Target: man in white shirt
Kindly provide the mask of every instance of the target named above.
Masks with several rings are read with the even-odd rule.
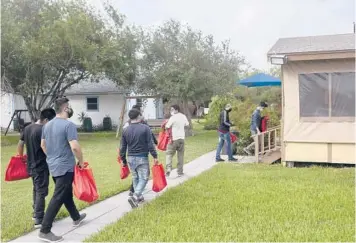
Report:
[[[180,109],[178,105],[174,105],[170,108],[171,116],[166,125],[166,129],[172,129],[172,143],[168,144],[166,155],[166,176],[169,176],[172,169],[172,158],[177,151],[177,156],[178,160],[177,167],[178,177],[183,176],[184,154],[185,134],[185,127],[189,126],[189,122],[187,118],[184,114],[180,113]]]

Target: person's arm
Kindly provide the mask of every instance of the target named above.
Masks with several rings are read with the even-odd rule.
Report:
[[[127,164],[126,155],[127,147],[127,143],[125,133],[124,131],[122,134],[121,140],[120,153],[120,157],[123,164],[125,167]]]
[[[23,156],[24,152],[24,143],[25,145],[24,139],[24,135],[25,131],[24,130],[21,134],[20,139],[18,143],[17,149],[17,153],[19,156]]]
[[[232,123],[228,122],[227,117],[227,111],[224,110],[223,115],[223,122],[226,126],[230,127],[232,125],[230,124]]]
[[[73,153],[77,159],[78,160],[78,164],[81,168],[82,167],[84,162],[81,147],[78,141],[78,137],[77,130],[76,126],[72,123],[69,123],[66,130],[66,137],[69,143]]]
[[[173,123],[173,117],[175,116],[171,116],[165,125],[165,128],[168,129],[172,127]]]
[[[45,140],[45,130],[44,128],[46,127],[42,127],[41,143],[41,147],[43,152],[47,155]]]
[[[186,116],[184,114],[184,126],[187,127],[190,125],[190,124]]]
[[[152,140],[151,133],[151,131],[147,126],[146,131],[146,141],[148,145],[148,149],[151,155],[154,159],[154,163],[156,164],[158,163],[157,156],[158,158],[157,153],[155,147]]]

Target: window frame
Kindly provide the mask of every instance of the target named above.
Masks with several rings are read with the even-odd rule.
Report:
[[[337,72],[322,72],[328,74],[328,99],[329,97],[328,104],[328,109],[329,113],[328,117],[302,117],[300,114],[300,108],[301,110],[300,101],[300,97],[299,93],[300,87],[300,81],[299,77],[304,74],[306,75],[308,74],[319,73],[321,72],[305,73],[298,73],[298,91],[299,121],[302,122],[355,122],[355,116],[351,116],[339,117],[332,116],[332,74],[335,73],[355,73],[355,71],[341,71]],[[355,97],[356,95],[356,86],[355,88]]]
[[[86,108],[87,112],[95,112],[99,111],[99,97],[97,96],[87,96],[86,99]],[[95,98],[97,100],[96,105],[97,105],[97,109],[88,109],[88,105],[90,104],[94,104],[95,103],[90,103],[89,104],[88,99],[92,99]]]

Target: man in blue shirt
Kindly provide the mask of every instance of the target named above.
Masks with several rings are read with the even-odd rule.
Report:
[[[43,129],[41,143],[42,150],[47,156],[47,160],[48,168],[52,176],[55,183],[55,187],[54,192],[43,219],[41,229],[39,235],[39,239],[49,242],[58,242],[64,239],[63,237],[54,235],[51,231],[52,225],[55,218],[63,203],[73,220],[73,226],[79,226],[86,216],[86,214],[79,214],[79,213],[73,200],[73,190],[72,185],[74,177],[75,157],[77,158],[79,167],[83,167],[83,157],[81,148],[78,142],[77,128],[73,123],[67,120],[73,115],[73,111],[69,106],[67,98],[60,98],[56,100],[55,105],[56,117],[45,125]]]
[[[262,120],[261,111],[263,111],[264,108],[268,107],[268,105],[267,103],[262,101],[259,105],[254,111],[252,115],[251,120],[250,131],[252,136],[258,134],[260,134],[261,120]],[[255,141],[253,142],[245,148],[244,149],[245,152],[249,155],[251,155],[250,151],[251,147],[255,145]]]

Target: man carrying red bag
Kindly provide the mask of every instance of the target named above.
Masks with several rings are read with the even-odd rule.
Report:
[[[148,155],[150,153],[154,159],[154,163],[158,165],[157,154],[152,140],[151,131],[148,126],[141,123],[140,115],[140,111],[133,109],[128,113],[131,123],[123,132],[121,140],[120,156],[124,167],[128,164],[132,175],[134,191],[133,195],[129,197],[128,201],[133,209],[134,208],[138,207],[138,204],[144,201],[142,194],[147,184],[150,175],[150,171]],[[128,155],[128,162],[126,159],[126,150]]]
[[[48,168],[46,161],[46,156],[41,147],[41,143],[42,129],[45,124],[49,121],[53,119],[56,115],[54,110],[50,108],[41,111],[40,118],[36,123],[26,126],[24,130],[21,135],[19,143],[18,142],[17,152],[20,157],[23,157],[24,151],[24,146],[26,143],[27,161],[27,168],[28,174],[32,177],[33,187],[33,210],[34,210],[32,218],[35,220],[34,227],[38,229],[41,225],[44,216],[45,204],[45,198],[48,194],[49,177],[49,173]]]

